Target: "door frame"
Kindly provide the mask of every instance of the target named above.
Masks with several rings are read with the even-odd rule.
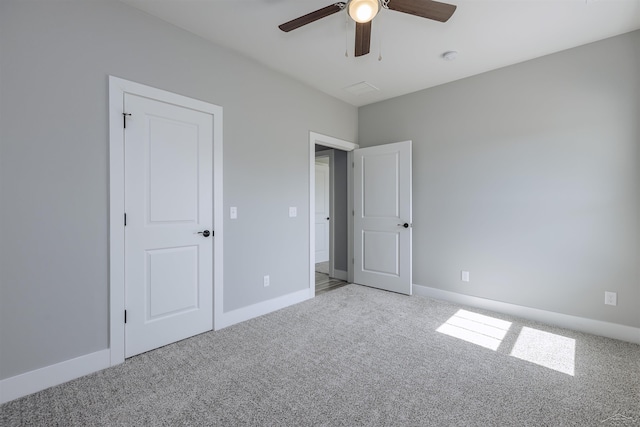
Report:
[[[315,153],[315,146],[318,145],[347,152],[348,158],[347,160],[348,164],[352,164],[352,151],[360,146],[352,142],[310,131],[309,137],[309,212],[309,298],[315,297]],[[348,259],[353,259],[353,216],[348,215]],[[352,168],[348,168],[347,178],[348,200],[348,211],[352,211],[353,207]],[[348,262],[348,281],[353,283],[353,264]],[[333,247],[330,248],[330,263],[332,262],[333,256]],[[330,238],[333,245],[333,234]],[[330,186],[334,185],[330,182]],[[331,203],[333,209],[333,203]]]
[[[125,201],[124,146],[123,114],[125,93],[136,95],[211,114],[213,118],[213,228],[215,235],[213,242],[213,324],[215,330],[222,320],[223,308],[223,156],[223,108],[219,106],[109,75],[109,262],[109,346],[111,366],[125,362],[125,332],[124,321],[125,299],[125,247],[124,224]]]

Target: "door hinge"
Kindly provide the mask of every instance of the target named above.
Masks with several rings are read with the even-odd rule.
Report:
[[[124,310],[124,322],[126,325],[127,321],[127,310]]]
[[[123,113],[123,128],[126,129],[126,120],[127,116],[131,116],[132,115],[131,113],[127,113],[123,112],[122,115]]]
[[[356,167],[355,166],[355,162],[352,162],[352,168]]]
[[[352,216],[355,216],[355,212],[356,211],[352,210]]]
[[[355,260],[356,259],[352,258],[352,264],[355,264]]]
[[[128,214],[124,213],[124,226],[128,225],[127,224],[127,215]]]

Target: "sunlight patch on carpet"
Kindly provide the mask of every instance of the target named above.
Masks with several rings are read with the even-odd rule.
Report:
[[[574,376],[575,362],[575,339],[573,339],[527,327],[523,327],[511,352],[511,356],[563,373]]]
[[[500,345],[506,334],[511,326],[511,322],[506,321],[461,309],[436,330],[438,332],[496,351]]]

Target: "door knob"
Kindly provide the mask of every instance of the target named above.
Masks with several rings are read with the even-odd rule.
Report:
[[[198,234],[202,234],[204,237],[208,237],[210,236],[210,232],[209,230],[205,230],[200,232],[196,233]]]
[[[401,226],[405,228],[408,228],[409,226],[409,224],[407,223],[403,223],[405,224],[397,224],[397,226]]]
[[[327,216],[326,220],[330,220],[329,216],[328,218]]]

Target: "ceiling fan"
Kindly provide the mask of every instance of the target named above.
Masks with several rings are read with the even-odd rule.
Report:
[[[356,23],[355,52],[356,57],[368,54],[370,50],[371,32],[371,22],[381,8],[388,9],[442,22],[446,22],[454,13],[456,6],[431,0],[348,0],[344,2],[338,2],[279,25],[281,31],[288,32],[343,10],[347,8],[347,13]]]

